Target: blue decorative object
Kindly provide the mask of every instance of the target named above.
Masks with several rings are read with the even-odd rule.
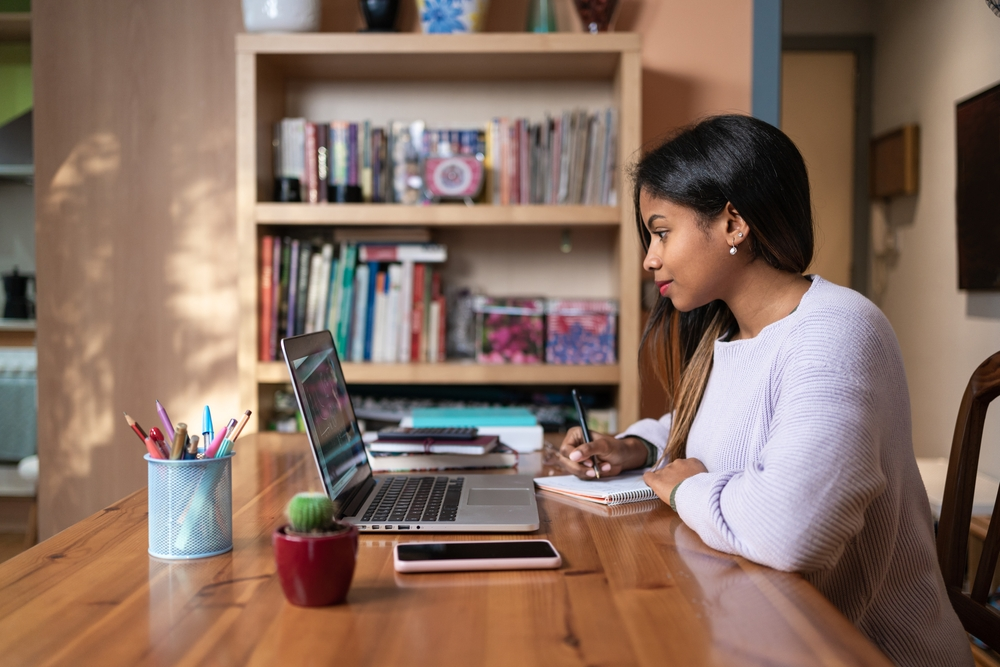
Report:
[[[429,34],[444,34],[477,32],[481,30],[487,7],[487,0],[417,0],[418,9],[423,32]]]

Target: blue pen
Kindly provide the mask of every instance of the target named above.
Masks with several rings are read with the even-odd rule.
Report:
[[[214,441],[214,430],[213,423],[209,406],[205,404],[203,412],[202,442],[200,444],[199,449],[200,453],[203,453],[208,444]]]

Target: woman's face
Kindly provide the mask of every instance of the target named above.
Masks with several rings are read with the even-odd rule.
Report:
[[[686,312],[707,304],[717,299],[724,299],[735,275],[744,263],[741,256],[730,254],[730,239],[738,244],[744,239],[736,237],[737,231],[730,231],[730,215],[728,210],[707,223],[699,222],[699,216],[694,210],[663,199],[654,198],[643,189],[640,194],[641,213],[651,236],[651,242],[643,263],[645,269],[652,272],[661,296],[668,297],[679,311]]]

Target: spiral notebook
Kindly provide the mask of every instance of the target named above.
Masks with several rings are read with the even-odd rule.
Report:
[[[647,500],[656,498],[655,492],[643,482],[642,472],[630,472],[618,476],[600,480],[583,480],[573,476],[555,476],[535,478],[534,482],[540,489],[610,506]]]

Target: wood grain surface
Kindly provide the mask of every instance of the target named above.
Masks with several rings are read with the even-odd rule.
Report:
[[[320,484],[303,437],[261,433],[240,439],[233,468],[234,552],[188,563],[163,561],[147,556],[146,491],[138,491],[0,566],[0,657],[8,665],[661,665],[889,665],[882,655],[805,580],[708,549],[662,502],[648,502],[610,508],[539,494],[540,531],[524,535],[447,536],[451,539],[550,539],[565,559],[559,570],[399,575],[392,570],[392,547],[397,541],[444,539],[430,535],[362,535],[353,585],[345,605],[310,609],[293,607],[284,600],[275,572],[270,533],[284,522],[281,511],[291,494]],[[533,475],[546,473],[538,455],[523,455],[520,472]]]

